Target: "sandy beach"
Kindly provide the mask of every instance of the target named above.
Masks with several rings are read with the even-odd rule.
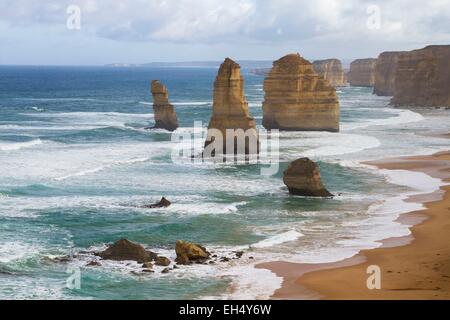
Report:
[[[284,278],[282,287],[273,294],[273,299],[386,299],[450,299],[450,293],[450,216],[450,186],[445,186],[433,194],[409,197],[407,201],[423,203],[427,209],[402,215],[398,221],[413,226],[411,236],[400,238],[393,238],[382,241],[382,246],[376,249],[362,251],[354,257],[340,262],[329,264],[300,264],[281,262],[275,262],[259,265],[258,268],[267,268]],[[368,163],[381,169],[396,170],[407,170],[425,173],[432,177],[450,181],[450,152],[444,152],[429,156],[419,156],[389,159]],[[369,290],[367,286],[368,275],[367,268],[374,265],[379,266],[381,270],[381,289]]]

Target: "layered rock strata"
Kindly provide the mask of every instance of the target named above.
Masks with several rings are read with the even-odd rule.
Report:
[[[220,148],[223,148],[223,154],[257,154],[259,151],[259,143],[255,120],[250,116],[247,102],[244,95],[244,80],[241,74],[239,64],[228,58],[222,63],[214,84],[213,114],[208,127],[208,133],[205,145],[204,156],[214,156],[221,152]],[[227,149],[227,142],[230,147]],[[221,141],[217,140],[221,137]]]
[[[165,129],[169,131],[175,131],[178,127],[178,121],[174,106],[169,103],[169,98],[167,89],[163,84],[156,80],[153,80],[151,86],[151,90],[153,98],[153,105],[155,121],[155,125],[154,128]]]
[[[179,240],[176,243],[176,247],[175,249],[177,257],[176,262],[181,265],[186,265],[192,262],[204,262],[210,257],[210,253],[201,245],[188,242]]]
[[[450,107],[450,45],[436,45],[413,51],[400,54],[398,59],[395,80],[395,93],[391,103],[398,106],[431,107]]]
[[[339,131],[340,112],[339,103],[335,88],[330,85],[327,81],[315,72],[312,64],[298,54],[289,54],[274,62],[273,67],[266,79],[264,83],[265,97],[263,105],[263,126],[267,129],[276,129],[292,131],[328,131],[335,132]]]
[[[284,183],[288,187],[290,194],[299,196],[318,197],[331,197],[333,196],[324,186],[321,179],[320,170],[316,163],[307,158],[301,158],[291,163],[288,168],[284,173],[283,178]]]
[[[374,72],[374,94],[381,96],[393,96],[395,92],[395,78],[397,67],[399,55],[403,52],[383,52],[378,57]]]
[[[377,59],[369,58],[367,59],[358,59],[352,62],[350,66],[350,70],[347,76],[347,80],[351,86],[362,86],[369,87],[373,86],[375,81],[375,77],[374,72]]]
[[[346,85],[346,77],[342,65],[341,61],[337,59],[328,59],[324,60],[317,60],[313,62],[314,70],[321,76],[329,82],[331,86],[337,87],[341,87]]]

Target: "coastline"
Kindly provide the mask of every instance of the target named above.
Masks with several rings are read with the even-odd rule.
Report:
[[[398,222],[412,226],[410,236],[382,240],[379,248],[361,251],[353,257],[339,262],[323,264],[310,264],[290,263],[278,261],[260,264],[255,267],[270,270],[283,279],[283,285],[273,294],[272,299],[435,299],[450,299],[450,249],[447,245],[450,241],[450,219],[446,216],[450,211],[450,185],[430,194],[424,195],[408,196],[407,202],[421,203],[426,209],[403,214],[398,218]],[[403,170],[421,172],[450,183],[450,152],[442,152],[428,156],[416,156],[388,159],[366,163],[382,170]],[[381,267],[381,290],[368,290],[366,283],[368,278],[367,269],[371,264]]]

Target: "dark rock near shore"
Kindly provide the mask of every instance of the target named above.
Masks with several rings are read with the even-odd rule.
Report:
[[[170,206],[171,204],[171,202],[164,197],[159,201],[160,202],[154,204],[148,205],[143,206],[143,208],[150,209],[162,208],[166,208]]]
[[[175,250],[177,255],[176,262],[181,265],[186,265],[192,262],[198,262],[202,263],[209,259],[210,253],[202,246],[198,244],[191,243],[184,241],[179,240],[176,242],[176,246]]]
[[[142,268],[147,269],[153,269],[153,263],[149,262],[145,262],[144,264],[143,262]]]
[[[158,266],[164,266],[166,267],[170,265],[171,263],[171,261],[167,258],[162,256],[158,256],[155,261],[155,264]]]
[[[89,267],[98,266],[102,266],[102,264],[100,262],[96,261],[92,261],[90,262],[85,266],[91,266]]]
[[[134,243],[126,239],[121,239],[112,245],[104,251],[97,254],[97,255],[106,260],[123,261],[129,260],[136,261],[140,263],[148,262],[153,260],[158,256],[154,253],[146,250],[142,245]]]
[[[307,158],[303,158],[292,162],[284,173],[283,181],[289,189],[289,192],[293,195],[315,197],[330,197],[334,196],[323,186],[321,179],[320,170],[316,163]]]

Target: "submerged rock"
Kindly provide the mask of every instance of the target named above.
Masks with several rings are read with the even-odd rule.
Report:
[[[144,264],[143,262],[142,268],[147,269],[153,269],[153,263],[149,262],[145,262]]]
[[[92,261],[90,262],[85,266],[102,266],[102,264],[100,262],[96,261]]]
[[[353,86],[373,87],[375,80],[375,68],[377,59],[371,58],[365,59],[358,59],[352,62],[350,66],[350,70],[347,76],[349,84]]]
[[[403,53],[399,55],[396,72],[395,81],[395,93],[391,103],[400,106],[449,107],[450,103],[450,45],[436,45],[417,50]]]
[[[148,205],[143,206],[143,208],[150,209],[161,208],[165,208],[170,206],[171,204],[171,202],[164,197],[159,201],[160,202],[154,204]]]
[[[176,242],[176,246],[175,250],[177,255],[176,262],[181,265],[189,264],[192,262],[203,262],[208,259],[210,255],[207,250],[203,246],[184,241],[179,240]]]
[[[314,162],[307,158],[302,158],[292,162],[284,173],[283,180],[292,195],[315,197],[332,197],[333,195],[326,189],[322,183],[319,167]]]
[[[147,251],[142,245],[131,242],[126,239],[121,239],[112,245],[104,251],[97,254],[99,256],[103,259],[108,260],[121,261],[125,261],[129,260],[136,261],[139,263],[149,262],[155,259],[157,255],[151,251]]]
[[[169,131],[175,131],[178,127],[178,121],[176,113],[173,105],[169,103],[168,90],[163,84],[156,80],[153,80],[151,86],[151,90],[153,98],[153,105],[155,121],[155,125],[154,128],[158,128],[165,129]]]
[[[248,105],[244,95],[244,80],[241,74],[239,64],[228,58],[222,63],[214,84],[213,114],[208,127],[208,135],[205,144],[205,149],[204,156],[215,156],[216,152],[221,154],[220,146],[223,150],[223,154],[257,154],[259,151],[259,143],[255,120],[250,116]],[[247,134],[247,138],[243,137],[242,149],[238,149],[236,142],[236,138],[227,135],[227,130],[237,130],[241,129]],[[226,150],[227,138],[234,142],[234,150]],[[215,131],[220,131],[222,137],[222,141],[214,142],[216,137],[214,135]]]
[[[340,127],[340,110],[339,103],[335,88],[329,84],[326,80],[315,72],[312,64],[298,54],[289,54],[274,62],[272,69],[264,82],[265,96],[263,106],[263,126],[267,129],[277,129],[291,131],[323,131],[338,132]]]

